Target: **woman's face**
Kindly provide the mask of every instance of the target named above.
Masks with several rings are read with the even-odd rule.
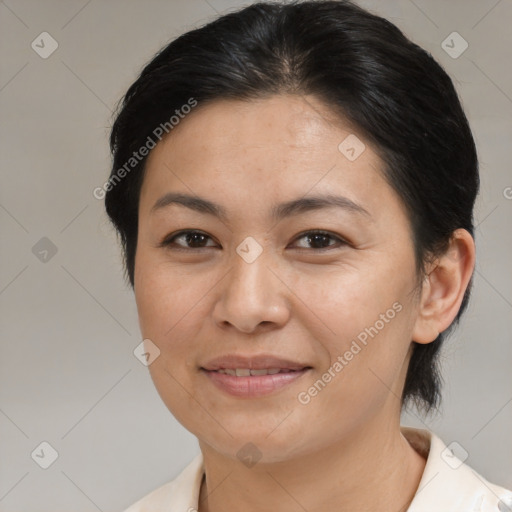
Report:
[[[151,354],[157,346],[161,354],[148,366],[157,390],[172,414],[205,445],[231,458],[252,443],[264,461],[273,462],[324,449],[367,426],[399,421],[401,395],[418,308],[414,254],[408,219],[401,201],[381,175],[382,162],[366,141],[339,120],[334,121],[326,107],[314,97],[280,96],[249,102],[221,101],[198,107],[150,152],[140,198],[138,237],[135,270],[135,293],[141,330]],[[171,201],[170,193],[198,198],[216,205],[216,209],[198,202],[185,205]],[[236,368],[257,370],[254,375],[230,375]],[[326,197],[337,198],[337,204],[324,202]],[[314,235],[316,229],[327,233]]]

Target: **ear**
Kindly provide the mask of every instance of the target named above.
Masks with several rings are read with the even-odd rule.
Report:
[[[418,343],[424,344],[432,342],[437,338],[438,334],[448,328],[455,318],[460,308],[466,290],[474,270],[475,260],[475,246],[473,238],[466,229],[458,229],[453,232],[447,251],[433,262],[427,270],[427,275],[423,281],[417,316],[414,326],[412,340]]]

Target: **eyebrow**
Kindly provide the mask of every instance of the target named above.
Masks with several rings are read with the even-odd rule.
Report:
[[[325,208],[336,207],[371,218],[370,214],[365,208],[346,197],[329,194],[325,195],[321,195],[304,197],[289,201],[273,206],[271,210],[271,217],[275,220],[280,220],[287,217]],[[157,200],[149,212],[152,214],[169,206],[175,204],[180,205],[197,212],[214,216],[226,222],[228,221],[227,211],[220,205],[200,197],[181,193],[169,192]]]

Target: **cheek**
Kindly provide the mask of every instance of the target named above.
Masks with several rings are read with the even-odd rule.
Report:
[[[201,303],[206,291],[211,287],[208,274],[204,274],[202,278],[198,278],[195,274],[183,272],[179,267],[173,266],[167,262],[161,262],[157,258],[141,253],[136,265],[135,280],[135,295],[139,317],[139,323],[143,336],[167,342],[180,338],[180,333],[201,310]]]
[[[355,269],[351,271],[338,271],[317,279],[303,278],[295,283],[297,293],[315,314],[309,316],[312,320],[309,327],[317,344],[321,346],[329,356],[329,360],[322,360],[322,366],[307,385],[305,391],[320,378],[326,385],[320,383],[316,385],[322,398],[314,398],[324,411],[333,406],[332,414],[346,414],[347,410],[365,409],[371,410],[370,404],[384,399],[390,392],[399,376],[410,344],[411,316],[410,290],[414,274],[405,270],[397,276],[382,265],[365,272]]]
[[[396,312],[392,308],[395,302],[403,300],[404,294],[403,290],[407,289],[405,276],[401,282],[390,280],[384,268],[353,268],[335,268],[328,271],[318,271],[314,274],[307,275],[303,274],[294,280],[291,287],[307,309],[311,312],[311,319],[321,320],[324,338],[334,340],[334,346],[344,340],[350,340],[379,320],[380,315],[391,309],[389,316],[394,318]]]
[[[160,349],[160,354],[148,367],[154,385],[164,403],[177,420],[188,427],[193,426],[197,415],[197,403],[193,397],[194,384],[193,377],[197,371],[195,364],[195,340],[199,339],[198,333],[204,322],[199,318],[206,313],[204,309],[205,302],[201,300],[211,285],[206,275],[202,278],[184,275],[177,267],[171,268],[168,263],[162,263],[141,251],[136,267],[135,278],[135,295],[141,332],[144,339],[149,339]],[[206,416],[200,420],[207,421]]]

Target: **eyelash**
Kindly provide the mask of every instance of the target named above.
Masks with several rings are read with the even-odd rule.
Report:
[[[177,246],[172,247],[173,241],[184,235],[191,234],[203,235],[211,240],[211,237],[200,231],[196,230],[182,230],[163,239],[157,247],[165,248],[177,251],[194,252],[203,252],[204,249],[213,248],[211,247],[189,248]],[[334,234],[327,231],[319,230],[309,230],[311,231],[306,231],[298,235],[295,239],[295,241],[305,237],[319,235],[332,238],[337,241],[339,246],[331,245],[323,248],[299,249],[299,252],[307,252],[312,251],[319,252],[323,252],[349,245],[349,243],[337,235]]]

